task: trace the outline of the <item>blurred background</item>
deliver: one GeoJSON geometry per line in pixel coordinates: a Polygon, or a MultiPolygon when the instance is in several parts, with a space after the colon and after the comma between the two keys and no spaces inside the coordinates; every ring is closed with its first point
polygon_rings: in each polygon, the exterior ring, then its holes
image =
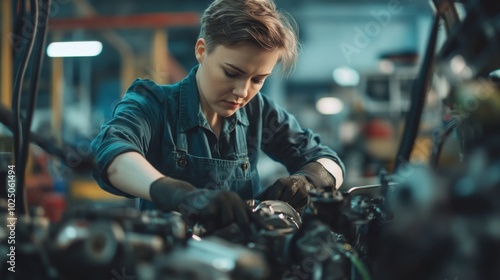
{"type": "MultiPolygon", "coordinates": [[[[182,79],[196,63],[193,49],[199,32],[199,17],[211,1],[205,0],[163,1],[157,0],[52,0],[41,74],[35,111],[31,128],[33,132],[59,146],[67,153],[64,159],[53,157],[35,145],[31,145],[27,167],[26,186],[30,205],[56,204],[63,208],[71,201],[82,202],[127,203],[131,201],[104,193],[93,180],[86,160],[91,156],[90,143],[104,122],[110,118],[115,104],[120,100],[129,84],[136,78],[150,78],[159,83],[173,83],[182,79]],[[57,50],[57,42],[88,41],[85,47],[67,46],[57,50]],[[53,201],[44,193],[63,193],[64,201],[53,201]],[[74,50],[76,54],[66,54],[61,52],[74,50]]],[[[382,170],[391,170],[403,130],[404,116],[409,107],[410,91],[417,74],[429,35],[432,19],[432,6],[428,1],[406,0],[276,0],[277,6],[292,15],[298,24],[302,51],[295,71],[288,78],[277,74],[267,80],[262,90],[295,115],[303,126],[320,134],[325,144],[336,150],[346,164],[347,171],[343,188],[378,183],[377,174],[382,170]]],[[[11,106],[14,70],[20,63],[20,52],[16,49],[25,38],[13,35],[12,31],[16,24],[14,15],[20,8],[29,9],[29,1],[1,0],[1,102],[6,109],[11,106]]],[[[412,157],[417,161],[427,161],[430,152],[432,131],[444,123],[439,94],[431,88],[422,118],[421,128],[412,157]]],[[[264,156],[259,167],[264,186],[285,174],[284,168],[264,156]]],[[[12,146],[12,133],[6,126],[0,125],[1,149],[8,152],[12,146]]],[[[442,159],[453,163],[456,152],[447,155],[447,149],[455,150],[453,143],[444,148],[442,159]]],[[[31,78],[28,72],[25,83],[31,78]]]]}

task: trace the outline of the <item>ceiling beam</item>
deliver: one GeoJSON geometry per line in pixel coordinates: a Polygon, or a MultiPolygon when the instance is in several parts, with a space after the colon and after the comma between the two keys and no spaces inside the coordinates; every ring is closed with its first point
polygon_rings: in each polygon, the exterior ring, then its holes
{"type": "Polygon", "coordinates": [[[182,13],[160,13],[120,16],[94,16],[79,18],[67,18],[51,19],[49,22],[49,31],[57,30],[94,29],[100,30],[109,29],[120,29],[151,28],[155,29],[164,27],[181,26],[194,26],[199,24],[200,17],[198,13],[188,12],[182,13]]]}

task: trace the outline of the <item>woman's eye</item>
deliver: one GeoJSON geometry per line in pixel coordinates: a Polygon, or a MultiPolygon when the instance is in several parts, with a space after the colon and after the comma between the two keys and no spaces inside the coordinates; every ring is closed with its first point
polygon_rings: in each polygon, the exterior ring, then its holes
{"type": "Polygon", "coordinates": [[[226,76],[226,77],[230,78],[234,78],[238,77],[238,74],[233,73],[226,71],[224,71],[224,72],[226,76]]]}
{"type": "Polygon", "coordinates": [[[253,79],[253,82],[257,84],[262,84],[264,81],[264,79],[253,79]]]}

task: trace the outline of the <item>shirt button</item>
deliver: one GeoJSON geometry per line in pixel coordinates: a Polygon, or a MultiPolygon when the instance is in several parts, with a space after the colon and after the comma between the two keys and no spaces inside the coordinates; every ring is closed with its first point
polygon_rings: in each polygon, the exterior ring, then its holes
{"type": "Polygon", "coordinates": [[[242,164],[243,171],[244,169],[246,172],[247,168],[248,170],[249,164],[250,163],[246,162],[242,164]]]}
{"type": "Polygon", "coordinates": [[[177,160],[177,164],[181,167],[185,167],[187,164],[187,160],[185,158],[181,158],[177,160]]]}

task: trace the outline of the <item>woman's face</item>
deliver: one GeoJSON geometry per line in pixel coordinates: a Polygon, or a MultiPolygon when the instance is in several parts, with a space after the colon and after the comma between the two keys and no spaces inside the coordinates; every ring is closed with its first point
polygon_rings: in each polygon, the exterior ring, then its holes
{"type": "Polygon", "coordinates": [[[205,39],[199,39],[196,44],[195,51],[196,57],[200,65],[196,75],[197,84],[200,92],[200,96],[201,108],[208,120],[217,116],[228,117],[247,104],[260,90],[265,80],[271,73],[278,59],[279,55],[279,51],[267,51],[251,43],[243,43],[228,47],[220,45],[216,46],[211,53],[207,53],[205,39]]]}

